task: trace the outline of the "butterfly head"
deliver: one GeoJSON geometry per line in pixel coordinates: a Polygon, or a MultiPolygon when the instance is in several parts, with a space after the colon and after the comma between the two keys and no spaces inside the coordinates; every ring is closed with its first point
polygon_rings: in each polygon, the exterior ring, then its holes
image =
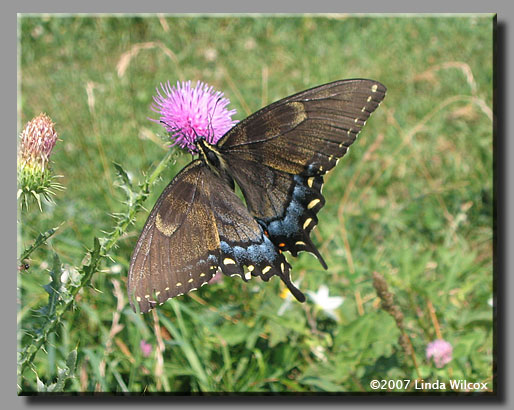
{"type": "Polygon", "coordinates": [[[200,137],[195,141],[195,145],[198,153],[201,160],[205,162],[213,172],[221,178],[233,189],[235,188],[234,182],[229,172],[228,167],[222,153],[219,149],[215,144],[210,144],[205,137],[200,137]]]}
{"type": "Polygon", "coordinates": [[[221,164],[220,155],[221,155],[214,145],[208,143],[206,138],[200,135],[195,141],[196,152],[201,156],[199,157],[210,166],[219,169],[221,164]]]}

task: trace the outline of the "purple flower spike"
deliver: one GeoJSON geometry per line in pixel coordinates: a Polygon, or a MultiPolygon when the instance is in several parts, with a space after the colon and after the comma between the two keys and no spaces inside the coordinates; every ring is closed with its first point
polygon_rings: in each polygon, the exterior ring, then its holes
{"type": "Polygon", "coordinates": [[[452,351],[453,349],[451,344],[444,340],[438,339],[431,342],[427,345],[426,352],[426,356],[429,361],[433,357],[435,364],[437,368],[441,368],[452,360],[452,351]]]}
{"type": "Polygon", "coordinates": [[[152,119],[152,121],[162,124],[171,135],[172,145],[178,145],[182,148],[186,148],[192,153],[196,153],[195,141],[200,137],[204,137],[208,143],[215,144],[237,121],[232,120],[231,116],[235,114],[235,110],[227,110],[226,107],[230,102],[221,91],[215,91],[213,87],[201,82],[197,83],[195,88],[191,88],[191,81],[179,83],[172,87],[169,81],[161,86],[161,90],[157,89],[157,95],[153,97],[154,102],[150,108],[160,115],[159,120],[152,119]]]}

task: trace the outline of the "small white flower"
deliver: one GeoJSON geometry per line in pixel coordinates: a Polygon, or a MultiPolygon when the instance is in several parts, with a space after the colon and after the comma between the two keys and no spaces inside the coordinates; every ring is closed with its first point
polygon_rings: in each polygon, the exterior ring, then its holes
{"type": "Polygon", "coordinates": [[[307,291],[307,293],[317,306],[333,319],[337,321],[338,319],[335,313],[335,309],[342,305],[344,298],[340,296],[329,297],[329,288],[325,285],[321,285],[317,292],[307,291]]]}
{"type": "Polygon", "coordinates": [[[111,273],[116,274],[117,274],[121,273],[122,269],[122,266],[119,264],[115,264],[110,267],[110,269],[111,273]]]}

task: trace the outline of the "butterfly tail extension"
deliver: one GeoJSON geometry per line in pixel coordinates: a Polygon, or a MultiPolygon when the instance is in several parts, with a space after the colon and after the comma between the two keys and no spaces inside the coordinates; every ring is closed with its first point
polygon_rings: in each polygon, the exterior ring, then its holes
{"type": "Polygon", "coordinates": [[[314,255],[318,260],[324,269],[327,270],[328,266],[317,248],[313,243],[309,235],[305,233],[304,237],[305,245],[303,245],[303,249],[298,249],[300,250],[304,250],[314,255]]]}
{"type": "Polygon", "coordinates": [[[280,278],[294,297],[301,303],[305,302],[306,298],[304,294],[292,283],[290,275],[290,270],[291,266],[286,262],[283,270],[279,275],[280,278]]]}
{"type": "Polygon", "coordinates": [[[291,281],[284,281],[284,279],[282,279],[289,290],[292,294],[299,302],[304,303],[306,300],[306,298],[304,294],[297,288],[293,285],[291,281]]]}

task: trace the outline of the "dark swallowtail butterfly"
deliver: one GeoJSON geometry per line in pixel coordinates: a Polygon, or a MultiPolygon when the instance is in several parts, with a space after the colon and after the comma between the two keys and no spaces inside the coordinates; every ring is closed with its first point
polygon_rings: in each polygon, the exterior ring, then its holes
{"type": "Polygon", "coordinates": [[[295,257],[301,250],[313,253],[326,270],[327,265],[310,238],[310,233],[317,223],[317,213],[324,206],[325,200],[321,193],[324,174],[333,168],[355,140],[368,118],[384,98],[386,89],[380,82],[363,79],[352,79],[333,82],[304,91],[276,102],[260,110],[234,126],[215,145],[211,145],[200,135],[195,142],[199,156],[181,171],[165,189],[156,203],[145,225],[132,255],[128,279],[128,291],[133,309],[137,303],[141,312],[146,312],[170,298],[195,290],[209,282],[218,269],[228,276],[238,275],[246,282],[253,276],[259,276],[265,281],[276,275],[281,279],[298,301],[305,302],[305,295],[291,283],[290,266],[282,251],[288,251],[295,257]],[[234,191],[235,183],[239,185],[246,202],[246,206],[234,191]]]}

